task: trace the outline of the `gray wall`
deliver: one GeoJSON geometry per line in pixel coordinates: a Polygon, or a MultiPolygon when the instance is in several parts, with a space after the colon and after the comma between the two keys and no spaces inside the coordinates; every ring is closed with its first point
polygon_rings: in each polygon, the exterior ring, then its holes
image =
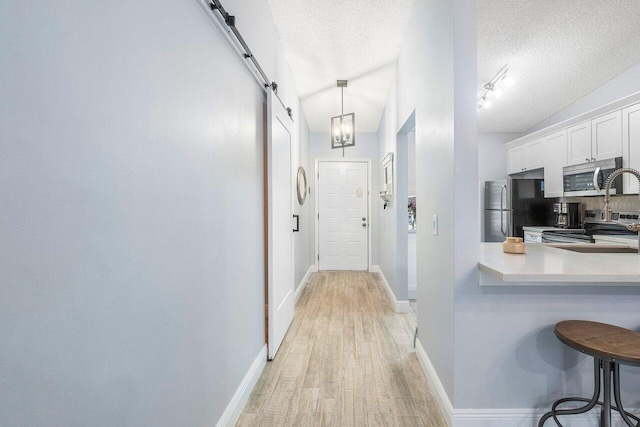
{"type": "Polygon", "coordinates": [[[621,74],[559,112],[551,116],[522,134],[526,135],[592,110],[618,100],[634,93],[640,92],[640,64],[637,64],[621,74]]]}
{"type": "MultiPolygon", "coordinates": [[[[11,0],[0,3],[0,252],[0,425],[167,425],[215,425],[264,343],[263,162],[263,106],[265,95],[196,1],[143,3],[118,0],[105,3],[68,1],[34,5],[11,0]]],[[[280,93],[298,116],[300,111],[266,3],[241,0],[228,5],[268,74],[280,83],[280,93]]]]}
{"type": "Polygon", "coordinates": [[[299,119],[303,122],[298,124],[299,133],[298,138],[299,143],[295,145],[292,154],[292,172],[294,187],[293,191],[294,209],[294,214],[300,215],[299,233],[294,233],[295,286],[297,288],[301,285],[305,275],[309,269],[311,265],[315,264],[314,259],[314,243],[315,235],[313,217],[314,213],[313,208],[313,202],[314,194],[309,193],[309,188],[313,186],[314,180],[314,167],[313,162],[310,162],[310,133],[304,115],[299,119]],[[297,172],[299,166],[303,167],[305,171],[308,185],[307,186],[308,193],[304,204],[300,205],[297,198],[296,180],[297,172]]]}
{"type": "MultiPolygon", "coordinates": [[[[398,61],[398,84],[391,89],[379,131],[381,151],[396,151],[396,134],[415,111],[415,116],[417,221],[419,225],[417,231],[417,286],[419,339],[426,351],[451,401],[454,396],[454,292],[457,283],[465,283],[473,278],[477,263],[477,239],[467,237],[479,235],[477,180],[477,128],[475,104],[476,90],[476,61],[475,2],[460,2],[416,0],[398,61]],[[437,236],[431,233],[432,214],[439,216],[439,232],[437,236]]],[[[393,263],[406,262],[399,255],[399,251],[383,255],[383,244],[394,240],[397,229],[391,222],[384,224],[381,216],[380,237],[380,260],[390,260],[388,268],[392,271],[397,270],[393,263]]]]}
{"type": "MultiPolygon", "coordinates": [[[[369,243],[372,249],[372,261],[374,265],[378,264],[378,231],[379,226],[376,212],[382,206],[379,196],[379,179],[380,158],[378,158],[378,137],[376,133],[356,133],[356,146],[344,149],[344,158],[371,159],[371,181],[370,196],[372,217],[368,220],[372,231],[372,239],[369,243]]],[[[330,132],[310,132],[309,165],[309,182],[312,187],[312,193],[309,197],[309,213],[313,219],[315,215],[315,175],[316,159],[329,158],[342,158],[342,149],[330,149],[330,132]]],[[[311,246],[311,257],[315,256],[315,223],[312,223],[311,246]]]]}
{"type": "Polygon", "coordinates": [[[479,133],[478,138],[478,174],[481,182],[495,180],[505,179],[507,176],[507,158],[504,144],[514,140],[522,135],[518,133],[479,133]]]}
{"type": "MultiPolygon", "coordinates": [[[[590,320],[618,325],[640,331],[638,312],[640,304],[640,289],[617,287],[540,287],[520,286],[489,288],[470,283],[456,291],[456,386],[455,408],[521,408],[548,408],[552,402],[561,397],[572,396],[590,396],[593,391],[593,359],[582,355],[560,342],[553,333],[553,325],[561,320],[574,319],[590,320]]],[[[627,407],[636,407],[640,397],[640,373],[638,369],[622,367],[622,395],[627,407]]]]}
{"type": "MultiPolygon", "coordinates": [[[[378,217],[378,249],[379,253],[378,262],[381,271],[398,301],[407,300],[400,297],[401,288],[398,277],[399,273],[398,257],[397,238],[397,209],[399,202],[397,177],[398,173],[397,138],[396,132],[397,128],[395,117],[395,96],[397,84],[394,84],[391,90],[389,99],[383,113],[378,132],[378,158],[382,160],[389,152],[394,154],[394,174],[393,185],[394,195],[393,203],[389,204],[385,210],[383,201],[379,204],[377,213],[378,217]]],[[[382,164],[378,163],[377,168],[379,172],[379,184],[381,189],[384,181],[382,164]]]]}

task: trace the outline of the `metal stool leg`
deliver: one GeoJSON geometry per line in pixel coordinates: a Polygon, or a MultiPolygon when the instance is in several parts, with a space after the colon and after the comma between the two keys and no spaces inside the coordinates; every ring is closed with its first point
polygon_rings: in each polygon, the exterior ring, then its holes
{"type": "Polygon", "coordinates": [[[612,363],[604,360],[603,365],[603,401],[601,413],[601,420],[600,427],[611,427],[611,387],[612,367],[612,363]]]}
{"type": "Polygon", "coordinates": [[[575,397],[559,399],[552,406],[552,410],[543,415],[538,424],[538,427],[542,427],[549,418],[553,418],[557,425],[557,426],[562,427],[557,417],[560,415],[574,415],[587,412],[594,408],[598,403],[598,399],[600,392],[600,359],[594,358],[594,392],[593,397],[589,400],[585,398],[575,397]],[[557,409],[557,406],[563,403],[572,401],[589,402],[584,406],[579,408],[568,410],[570,409],[557,409]]]}
{"type": "Polygon", "coordinates": [[[601,421],[600,426],[611,427],[611,409],[620,413],[622,418],[629,427],[640,427],[640,418],[624,410],[620,396],[620,388],[619,365],[614,362],[605,362],[598,359],[594,359],[594,395],[590,400],[585,398],[574,397],[559,399],[552,405],[552,409],[541,418],[537,427],[542,427],[548,419],[553,418],[558,427],[562,427],[557,417],[561,415],[574,415],[587,412],[592,409],[597,405],[601,405],[601,411],[600,415],[601,421]],[[569,410],[557,409],[558,406],[567,402],[588,402],[586,406],[569,410]],[[601,367],[603,372],[604,401],[599,401],[601,379],[600,374],[601,367]],[[617,406],[611,405],[611,388],[613,388],[614,399],[617,406]],[[613,373],[613,383],[611,383],[611,377],[613,373]],[[631,419],[637,423],[635,425],[631,419]]]}
{"type": "Polygon", "coordinates": [[[612,363],[613,373],[613,384],[614,396],[615,402],[617,406],[617,410],[627,425],[631,427],[636,427],[640,426],[640,418],[637,417],[625,411],[623,407],[620,395],[620,384],[619,365],[616,363],[612,363]],[[633,418],[638,423],[634,424],[629,418],[633,418]]]}

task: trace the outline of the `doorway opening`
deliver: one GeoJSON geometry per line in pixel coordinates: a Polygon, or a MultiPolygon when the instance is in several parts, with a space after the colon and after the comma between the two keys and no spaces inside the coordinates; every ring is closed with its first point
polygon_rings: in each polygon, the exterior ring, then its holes
{"type": "Polygon", "coordinates": [[[418,200],[416,196],[416,154],[415,111],[413,111],[407,119],[397,134],[396,149],[397,163],[397,263],[399,295],[406,295],[412,312],[416,315],[417,311],[417,231],[418,225],[416,219],[418,200]]]}

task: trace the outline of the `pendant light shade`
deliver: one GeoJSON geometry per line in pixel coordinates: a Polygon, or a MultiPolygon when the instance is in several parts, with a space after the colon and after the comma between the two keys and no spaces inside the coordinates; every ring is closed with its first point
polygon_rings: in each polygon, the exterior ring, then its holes
{"type": "Polygon", "coordinates": [[[341,111],[341,115],[337,116],[331,118],[331,148],[336,149],[350,147],[355,145],[355,113],[344,114],[344,88],[348,85],[346,80],[337,80],[337,86],[341,88],[341,103],[342,107],[341,111]]]}

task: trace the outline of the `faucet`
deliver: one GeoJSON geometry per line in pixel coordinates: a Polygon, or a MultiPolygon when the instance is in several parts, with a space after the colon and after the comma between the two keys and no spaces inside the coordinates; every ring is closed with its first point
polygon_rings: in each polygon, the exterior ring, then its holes
{"type": "MultiPolygon", "coordinates": [[[[622,168],[615,171],[609,175],[605,183],[605,200],[604,213],[606,222],[612,222],[611,218],[610,193],[610,188],[613,182],[613,180],[624,173],[628,173],[634,175],[640,184],[640,172],[634,169],[630,168],[622,168]]],[[[625,224],[626,228],[631,231],[636,232],[640,232],[640,223],[634,223],[632,224],[625,224]]],[[[640,233],[638,233],[638,255],[640,255],[640,233]]],[[[640,198],[640,191],[639,196],[640,198]]]]}

